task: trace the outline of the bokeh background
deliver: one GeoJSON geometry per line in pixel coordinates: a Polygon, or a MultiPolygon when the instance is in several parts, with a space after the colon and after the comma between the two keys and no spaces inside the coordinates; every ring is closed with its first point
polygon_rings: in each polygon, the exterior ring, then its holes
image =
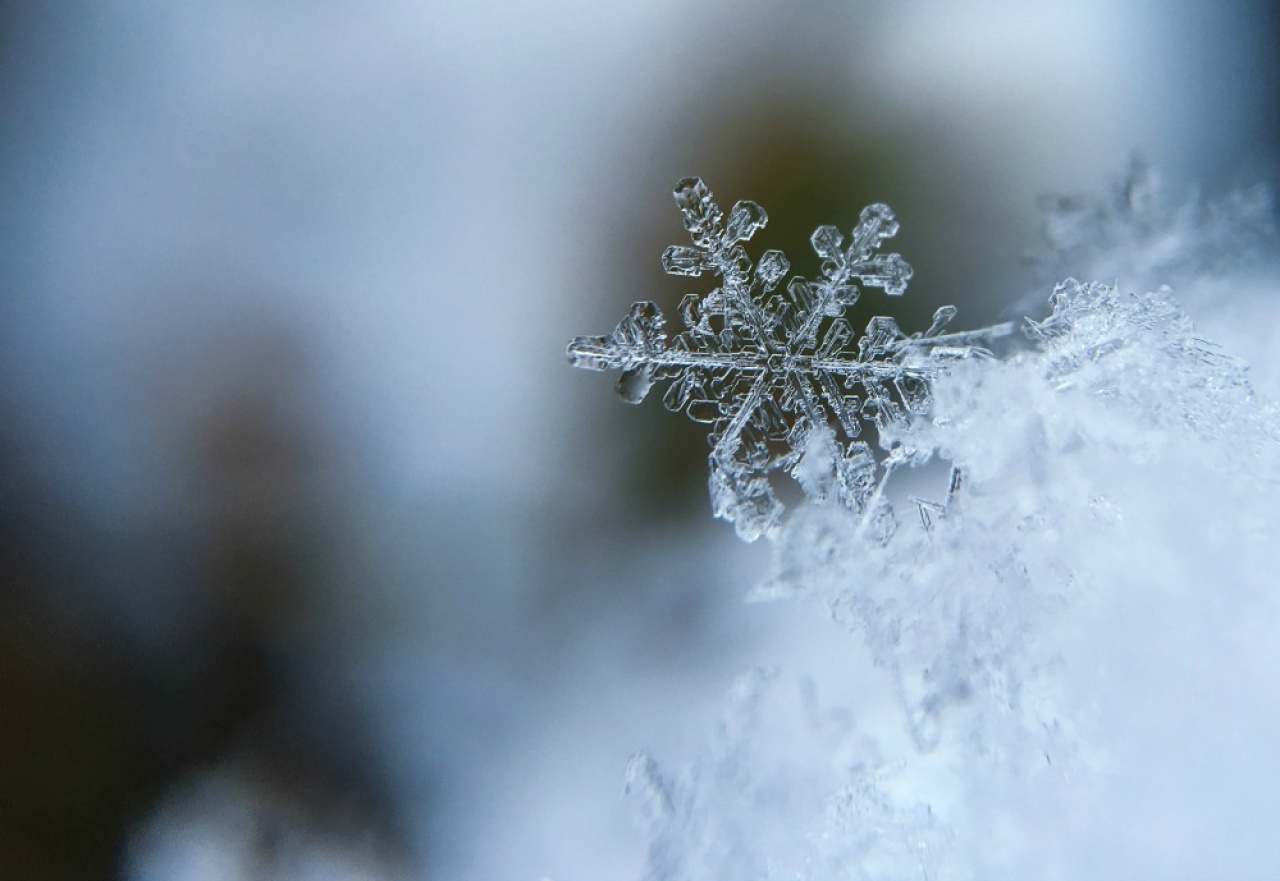
{"type": "Polygon", "coordinates": [[[614,399],[608,378],[568,369],[562,351],[571,335],[609,331],[633,299],[655,299],[668,311],[700,282],[662,276],[657,256],[683,233],[668,192],[679,177],[702,174],[725,203],[752,197],[772,215],[753,248],[780,247],[811,271],[807,233],[820,222],[850,226],[867,201],[891,203],[904,226],[894,245],[916,268],[911,291],[891,308],[906,328],[953,301],[965,326],[1008,317],[1037,290],[1024,256],[1037,247],[1037,196],[1106,190],[1138,152],[1172,181],[1214,192],[1276,179],[1280,149],[1276,100],[1280,10],[1265,2],[835,0],[679,3],[227,0],[205,4],[105,1],[0,5],[3,218],[0,345],[0,878],[287,879],[299,878],[635,879],[646,847],[620,794],[626,757],[639,746],[678,756],[701,736],[731,678],[745,666],[837,638],[812,614],[740,601],[769,556],[709,518],[701,427],[614,399]]]}

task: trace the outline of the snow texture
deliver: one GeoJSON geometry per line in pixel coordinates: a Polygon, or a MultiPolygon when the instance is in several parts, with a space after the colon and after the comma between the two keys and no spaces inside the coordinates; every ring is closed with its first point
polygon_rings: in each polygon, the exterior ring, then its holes
{"type": "MultiPolygon", "coordinates": [[[[1249,781],[1267,768],[1238,768],[1230,754],[1205,756],[1193,733],[1197,699],[1223,684],[1197,681],[1197,665],[1179,682],[1185,658],[1241,640],[1237,659],[1266,696],[1276,694],[1275,654],[1257,632],[1276,623],[1271,537],[1280,525],[1272,500],[1280,479],[1280,426],[1274,409],[1256,400],[1243,367],[1202,342],[1167,290],[1134,297],[1104,285],[1067,281],[1054,290],[1052,316],[1028,327],[1037,347],[1008,361],[974,360],[934,379],[932,418],[903,424],[895,442],[944,456],[964,470],[965,484],[929,529],[900,529],[887,541],[871,541],[841,506],[813,503],[798,511],[779,536],[777,569],[755,597],[802,596],[816,601],[853,632],[871,657],[862,675],[879,680],[890,698],[887,712],[865,691],[853,705],[854,722],[835,736],[815,722],[799,736],[771,734],[759,708],[766,682],[752,676],[731,700],[729,725],[706,756],[682,772],[665,775],[650,756],[633,761],[629,788],[646,799],[654,827],[647,879],[830,878],[1134,877],[1155,866],[1153,877],[1213,877],[1214,861],[1280,857],[1265,832],[1220,853],[1232,836],[1280,810],[1273,786],[1249,781]],[[1166,749],[1182,764],[1216,767],[1213,784],[1182,800],[1163,801],[1168,782],[1153,786],[1149,774],[1187,775],[1183,767],[1162,768],[1145,751],[1166,749]],[[1142,627],[1191,613],[1225,627],[1208,638],[1192,630],[1149,655],[1142,627]],[[1235,829],[1228,835],[1206,823],[1184,841],[1168,843],[1173,831],[1235,803],[1235,829]],[[1218,603],[1243,603],[1260,622],[1215,612],[1218,603]],[[1159,850],[1141,850],[1152,834],[1161,839],[1159,850]],[[1195,587],[1217,594],[1208,604],[1195,587]]],[[[1273,713],[1244,710],[1242,728],[1224,741],[1266,742],[1277,733],[1273,713]]],[[[1207,705],[1241,716],[1242,709],[1216,696],[1207,705]]]]}
{"type": "Polygon", "coordinates": [[[791,265],[781,250],[767,250],[753,266],[743,244],[768,222],[765,210],[753,201],[738,201],[726,217],[701,179],[688,178],[678,183],[673,194],[694,245],[669,247],[662,256],[663,268],[672,275],[718,275],[722,284],[705,295],[688,294],[679,306],[685,331],[668,338],[665,317],[653,302],[637,302],[610,335],[576,337],[566,350],[572,365],[596,370],[621,369],[616,391],[629,403],[641,402],[655,383],[669,381],[663,404],[670,410],[710,425],[709,485],[714,515],[732,522],[742,538],[752,541],[777,529],[784,509],[768,479],[772,472],[792,473],[810,499],[838,498],[874,534],[886,539],[894,527],[882,495],[886,479],[896,468],[913,460],[913,452],[900,446],[880,460],[861,436],[866,423],[882,432],[930,409],[930,384],[949,364],[986,354],[979,344],[1010,333],[1008,324],[973,332],[943,332],[957,312],[951,305],[938,309],[928,331],[907,336],[891,317],[875,316],[859,338],[843,315],[866,287],[879,288],[892,297],[904,295],[912,270],[899,254],[877,252],[899,227],[890,208],[878,203],[865,208],[848,241],[834,225],[816,228],[810,242],[823,263],[819,280],[795,276],[783,287],[791,265]]]}
{"type": "MultiPolygon", "coordinates": [[[[725,879],[1266,878],[1280,859],[1273,826],[1280,809],[1277,696],[1280,692],[1280,604],[1273,575],[1279,568],[1280,412],[1252,387],[1245,365],[1202,339],[1169,288],[1134,295],[1115,285],[1069,279],[1053,288],[1048,317],[1025,324],[1029,347],[1002,360],[987,356],[940,358],[935,336],[871,338],[890,369],[917,370],[928,396],[875,423],[880,445],[910,465],[941,459],[952,467],[947,504],[923,507],[920,525],[878,532],[866,528],[872,497],[891,520],[894,493],[881,491],[893,457],[852,506],[825,465],[842,457],[841,420],[806,419],[802,454],[787,462],[810,499],[775,530],[775,569],[753,599],[803,598],[817,604],[857,637],[847,657],[824,659],[826,709],[811,682],[801,681],[799,713],[776,669],[751,672],[734,687],[721,729],[695,761],[668,771],[646,752],[631,760],[626,787],[650,825],[646,881],[721,881],[725,879]]],[[[822,381],[796,368],[769,379],[755,352],[810,352],[801,334],[751,336],[744,328],[715,351],[750,351],[719,428],[720,437],[744,409],[739,385],[822,381]]],[[[595,364],[662,372],[665,340],[646,349],[624,328],[609,337],[578,340],[572,348],[595,364]]],[[[1252,246],[1212,223],[1207,231],[1181,230],[1204,251],[1183,273],[1205,272],[1230,247],[1252,246]]],[[[1155,226],[1118,217],[1088,245],[1106,260],[1105,238],[1120,238],[1130,250],[1155,226]]],[[[738,322],[726,302],[737,289],[703,299],[738,322]]],[[[846,262],[867,262],[868,252],[850,251],[846,262]]],[[[1070,226],[1076,208],[1055,221],[1070,226]]]]}
{"type": "MultiPolygon", "coordinates": [[[[1133,288],[1150,289],[1169,284],[1185,294],[1187,288],[1254,270],[1273,261],[1277,240],[1271,191],[1263,185],[1233,190],[1221,197],[1209,198],[1199,193],[1181,194],[1168,187],[1156,169],[1140,157],[1134,157],[1124,178],[1104,195],[1054,195],[1041,198],[1043,249],[1032,257],[1039,283],[1048,286],[1071,274],[1112,282],[1120,279],[1133,288]]],[[[1215,284],[1218,294],[1229,293],[1232,286],[1215,284]]],[[[1027,311],[1040,308],[1042,302],[1027,302],[1027,311]]]]}

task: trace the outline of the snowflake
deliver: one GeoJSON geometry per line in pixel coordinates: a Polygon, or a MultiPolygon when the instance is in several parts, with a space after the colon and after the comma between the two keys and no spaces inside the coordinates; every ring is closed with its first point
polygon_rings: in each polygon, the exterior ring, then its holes
{"type": "Polygon", "coordinates": [[[620,369],[617,391],[628,402],[639,403],[655,383],[668,382],[664,406],[710,426],[709,485],[714,514],[733,523],[742,539],[752,541],[777,527],[784,509],[769,481],[771,473],[791,473],[811,500],[833,498],[862,517],[864,526],[887,538],[893,528],[893,514],[882,494],[886,479],[898,465],[917,463],[922,455],[896,445],[880,458],[860,436],[868,423],[881,432],[929,410],[931,380],[952,361],[986,353],[977,344],[1012,332],[1011,323],[972,332],[942,333],[957,311],[952,305],[939,308],[928,331],[906,336],[891,317],[874,317],[858,339],[843,313],[858,300],[861,287],[875,287],[894,297],[904,294],[913,270],[900,255],[876,253],[884,240],[896,234],[899,225],[888,206],[876,203],[864,209],[847,242],[836,226],[818,226],[810,240],[822,262],[819,280],[795,276],[783,287],[791,265],[781,250],[767,250],[753,266],[743,244],[768,222],[765,210],[753,201],[737,201],[726,217],[702,179],[686,178],[673,191],[693,246],[670,246],[661,257],[666,273],[685,276],[718,275],[722,283],[707,295],[688,294],[678,307],[686,330],[669,338],[664,316],[653,302],[637,302],[610,335],[576,337],[566,349],[571,364],[593,370],[620,369]]]}

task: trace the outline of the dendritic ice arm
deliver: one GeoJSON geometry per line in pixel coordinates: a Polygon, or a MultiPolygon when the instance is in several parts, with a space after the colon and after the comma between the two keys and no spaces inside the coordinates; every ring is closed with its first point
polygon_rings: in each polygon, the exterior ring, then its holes
{"type": "Polygon", "coordinates": [[[843,315],[865,287],[879,288],[891,296],[904,295],[912,270],[901,255],[877,251],[899,228],[890,208],[878,203],[864,209],[847,242],[834,226],[819,226],[810,241],[821,262],[821,278],[810,280],[797,276],[781,286],[791,267],[783,252],[769,249],[753,264],[743,244],[768,222],[766,211],[754,202],[740,201],[725,215],[702,180],[688,177],[673,192],[693,245],[668,247],[661,260],[670,275],[718,275],[721,284],[705,295],[688,294],[679,307],[684,330],[669,337],[661,310],[652,302],[636,302],[611,334],[574,338],[566,350],[571,364],[591,370],[621,370],[616,390],[628,402],[639,403],[656,383],[668,382],[664,405],[710,427],[709,485],[714,514],[733,523],[741,537],[751,542],[778,526],[783,512],[769,479],[778,470],[793,475],[812,500],[834,497],[887,537],[893,526],[881,493],[885,476],[905,457],[879,459],[860,436],[867,423],[881,430],[930,408],[930,382],[949,361],[985,354],[982,344],[1011,332],[1011,323],[963,334],[943,332],[957,312],[951,305],[938,310],[928,331],[907,336],[890,317],[875,317],[859,339],[843,315]]]}

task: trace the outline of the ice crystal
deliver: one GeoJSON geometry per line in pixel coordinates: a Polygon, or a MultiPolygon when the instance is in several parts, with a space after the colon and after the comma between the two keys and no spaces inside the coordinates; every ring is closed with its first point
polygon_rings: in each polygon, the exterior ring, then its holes
{"type": "Polygon", "coordinates": [[[693,246],[669,246],[661,260],[669,275],[718,275],[721,284],[705,295],[688,294],[678,307],[685,330],[670,338],[662,312],[654,302],[637,302],[611,334],[575,337],[566,350],[572,364],[593,370],[621,369],[616,391],[628,402],[639,403],[656,383],[668,382],[663,404],[670,410],[710,425],[709,486],[714,514],[733,523],[742,538],[751,541],[775,529],[784,509],[768,479],[776,471],[792,474],[810,499],[833,497],[860,516],[874,534],[889,535],[893,521],[881,490],[895,467],[919,459],[901,446],[879,457],[862,435],[867,424],[882,432],[930,409],[931,383],[949,363],[985,354],[980,344],[1011,332],[1009,323],[971,332],[944,332],[957,311],[952,305],[937,309],[930,329],[907,336],[892,317],[875,316],[859,338],[844,315],[865,287],[879,288],[892,297],[903,295],[913,271],[898,253],[879,253],[880,245],[898,231],[898,222],[886,204],[865,207],[847,242],[835,226],[819,226],[809,241],[822,262],[820,278],[787,277],[791,264],[780,250],[766,250],[753,265],[743,244],[768,222],[765,210],[753,201],[738,201],[726,216],[701,178],[679,181],[673,193],[693,246]]]}
{"type": "MultiPolygon", "coordinates": [[[[1280,730],[1270,697],[1280,692],[1274,633],[1278,622],[1280,413],[1243,363],[1204,339],[1200,318],[1147,276],[1154,273],[1185,281],[1207,303],[1249,306],[1248,290],[1221,281],[1254,258],[1267,265],[1264,202],[1251,197],[1224,213],[1165,204],[1151,180],[1138,173],[1116,201],[1089,208],[1058,202],[1056,244],[1092,268],[1115,268],[1120,284],[1066,280],[1053,287],[1047,317],[1024,326],[1031,344],[1003,358],[981,357],[981,344],[1008,326],[967,335],[941,332],[954,310],[942,310],[930,331],[910,337],[879,317],[855,343],[843,312],[861,287],[902,294],[909,273],[900,257],[877,252],[896,226],[883,206],[868,208],[847,247],[828,226],[814,234],[823,276],[782,286],[786,258],[769,251],[752,266],[741,243],[766,220],[758,206],[741,202],[726,220],[696,180],[676,191],[695,245],[667,251],[668,271],[719,274],[722,286],[682,307],[685,331],[668,341],[655,306],[640,303],[612,335],[575,340],[569,356],[586,367],[623,369],[620,391],[638,400],[657,381],[668,381],[668,405],[713,424],[712,491],[719,512],[750,538],[779,521],[767,477],[785,470],[812,500],[772,531],[775,566],[753,599],[805,598],[856,636],[857,651],[812,652],[823,635],[806,627],[795,646],[771,645],[807,666],[799,709],[787,698],[786,675],[755,673],[735,687],[724,723],[692,762],[665,767],[645,752],[630,763],[627,789],[647,816],[650,835],[645,881],[1033,878],[1264,876],[1277,857],[1265,819],[1280,813],[1273,745],[1280,730]],[[895,468],[936,457],[952,464],[952,492],[925,530],[896,529],[880,490],[895,468]]],[[[1275,326],[1274,285],[1253,304],[1251,334],[1275,326]]],[[[1273,347],[1261,349],[1279,376],[1273,347]]]]}
{"type": "Polygon", "coordinates": [[[931,532],[902,529],[884,542],[859,531],[857,517],[835,505],[806,505],[779,530],[775,574],[756,597],[804,596],[854,633],[867,653],[825,654],[815,671],[828,695],[846,693],[846,713],[797,712],[787,701],[785,676],[749,678],[730,699],[730,720],[691,764],[667,768],[645,755],[631,764],[628,790],[649,812],[651,843],[645,881],[920,879],[1131,877],[1159,858],[1159,877],[1215,877],[1216,860],[1273,860],[1265,831],[1241,840],[1236,830],[1280,801],[1265,784],[1251,788],[1280,723],[1253,695],[1277,693],[1274,643],[1255,635],[1275,628],[1276,488],[1280,486],[1280,413],[1254,395],[1244,366],[1204,341],[1168,289],[1135,295],[1110,285],[1067,280],[1053,289],[1050,317],[1027,325],[1033,346],[1006,359],[973,359],[935,377],[931,418],[904,423],[889,437],[917,451],[943,453],[966,474],[965,492],[931,532]],[[1213,718],[1196,728],[1208,706],[1243,723],[1233,733],[1261,751],[1244,760],[1213,718]],[[1135,834],[1127,815],[1160,832],[1135,834]],[[1248,686],[1235,686],[1239,668],[1252,671],[1248,686]],[[1218,811],[1234,821],[1212,829],[1218,811]]]}

